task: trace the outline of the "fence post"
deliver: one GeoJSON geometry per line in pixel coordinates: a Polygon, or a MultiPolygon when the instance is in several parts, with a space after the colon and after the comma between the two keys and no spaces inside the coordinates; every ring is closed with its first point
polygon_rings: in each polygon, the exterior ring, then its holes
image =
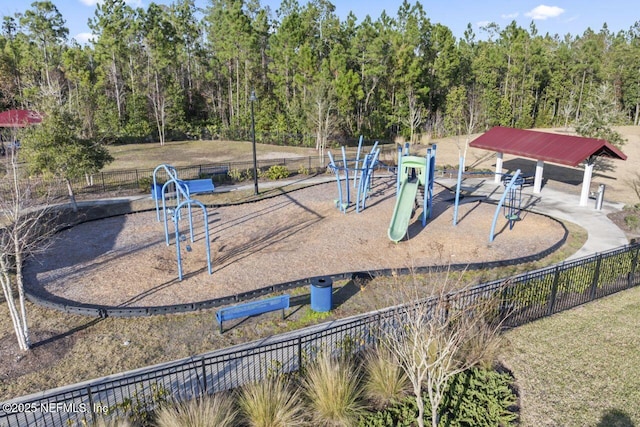
{"type": "Polygon", "coordinates": [[[97,423],[96,412],[94,407],[94,403],[91,391],[91,386],[87,386],[87,395],[89,402],[89,406],[88,411],[90,414],[92,424],[96,424],[97,423]]]}
{"type": "Polygon", "coordinates": [[[138,170],[136,169],[135,168],[136,183],[136,187],[138,188],[140,187],[139,180],[138,170]]]}
{"type": "Polygon", "coordinates": [[[555,303],[557,295],[557,291],[559,282],[560,271],[559,270],[560,266],[556,266],[555,268],[554,277],[550,298],[548,306],[547,315],[552,315],[554,312],[555,303]]]}
{"type": "Polygon", "coordinates": [[[207,394],[208,387],[208,383],[206,373],[206,369],[205,360],[203,357],[201,360],[201,366],[203,382],[202,387],[201,387],[203,391],[203,395],[207,394]]]}
{"type": "Polygon", "coordinates": [[[105,182],[104,177],[104,172],[101,172],[102,191],[105,192],[106,192],[105,182]]]}
{"type": "Polygon", "coordinates": [[[298,347],[298,371],[302,371],[303,368],[302,363],[303,365],[302,348],[302,338],[300,337],[298,337],[298,347]]]}
{"type": "Polygon", "coordinates": [[[593,282],[591,287],[590,294],[589,296],[590,300],[594,300],[595,298],[600,272],[600,267],[601,265],[602,255],[597,253],[596,258],[597,256],[595,271],[594,270],[593,282]]]}
{"type": "Polygon", "coordinates": [[[635,286],[634,279],[635,273],[636,267],[637,269],[638,256],[640,252],[640,247],[636,247],[632,262],[630,271],[628,274],[628,288],[635,286]]]}

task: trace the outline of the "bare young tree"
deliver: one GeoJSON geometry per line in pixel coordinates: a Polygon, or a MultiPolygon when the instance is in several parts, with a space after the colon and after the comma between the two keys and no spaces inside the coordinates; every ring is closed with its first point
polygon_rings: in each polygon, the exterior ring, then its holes
{"type": "Polygon", "coordinates": [[[441,279],[442,283],[431,298],[419,299],[418,282],[408,286],[415,286],[416,291],[404,293],[408,296],[413,294],[415,298],[409,298],[404,305],[398,306],[393,317],[394,328],[387,328],[380,342],[394,355],[397,364],[402,367],[411,384],[418,410],[417,425],[423,427],[425,410],[423,392],[427,394],[430,402],[432,426],[437,427],[440,420],[439,409],[447,388],[447,384],[452,377],[484,361],[496,347],[496,342],[499,338],[500,320],[496,317],[498,304],[493,298],[476,296],[473,300],[462,301],[453,293],[448,293],[447,279],[441,279]]]}
{"type": "Polygon", "coordinates": [[[31,345],[29,335],[24,288],[23,265],[25,257],[44,248],[45,243],[55,230],[49,226],[50,222],[48,217],[50,213],[47,196],[35,201],[34,196],[39,190],[35,189],[32,182],[19,179],[18,167],[15,155],[8,161],[9,169],[6,177],[0,181],[0,282],[17,338],[19,349],[27,351],[31,345]]]}
{"type": "Polygon", "coordinates": [[[417,97],[414,91],[410,90],[407,98],[408,108],[408,114],[406,118],[406,124],[410,130],[410,136],[409,141],[414,144],[415,138],[416,130],[420,127],[423,122],[423,118],[424,108],[417,97]]]}
{"type": "Polygon", "coordinates": [[[319,158],[323,163],[329,137],[335,130],[336,126],[335,106],[335,90],[326,82],[322,82],[314,87],[312,99],[312,106],[309,110],[310,121],[315,129],[316,137],[316,142],[315,147],[319,154],[319,158]]]}

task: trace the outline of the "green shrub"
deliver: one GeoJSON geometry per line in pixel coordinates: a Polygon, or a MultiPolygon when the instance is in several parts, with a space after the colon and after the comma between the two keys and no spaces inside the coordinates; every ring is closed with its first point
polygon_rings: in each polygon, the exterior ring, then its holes
{"type": "Polygon", "coordinates": [[[637,215],[632,214],[624,217],[624,221],[626,225],[630,230],[634,230],[637,229],[640,224],[640,220],[637,215]]]}
{"type": "MultiPolygon", "coordinates": [[[[511,388],[512,378],[509,374],[478,368],[473,368],[452,378],[449,384],[440,409],[440,426],[503,426],[514,425],[518,417],[514,411],[517,400],[516,396],[511,388]]],[[[378,427],[408,427],[414,425],[418,411],[414,397],[407,397],[400,402],[380,411],[369,413],[361,417],[358,426],[363,427],[373,426],[378,427]]],[[[425,421],[429,421],[431,417],[431,410],[426,392],[423,397],[425,404],[425,421]]]]}
{"type": "Polygon", "coordinates": [[[153,183],[153,178],[151,177],[140,177],[138,181],[138,187],[143,191],[147,193],[151,192],[151,188],[153,183]]]}
{"type": "Polygon", "coordinates": [[[266,174],[267,178],[271,180],[275,180],[282,179],[289,177],[289,172],[286,166],[280,165],[272,165],[268,170],[266,174]]]}
{"type": "Polygon", "coordinates": [[[244,179],[244,175],[243,174],[240,170],[236,169],[230,169],[227,173],[230,179],[234,182],[238,182],[243,180],[244,179]]]}
{"type": "Polygon", "coordinates": [[[309,175],[310,173],[309,169],[303,165],[302,165],[298,168],[297,173],[300,175],[309,175]]]}

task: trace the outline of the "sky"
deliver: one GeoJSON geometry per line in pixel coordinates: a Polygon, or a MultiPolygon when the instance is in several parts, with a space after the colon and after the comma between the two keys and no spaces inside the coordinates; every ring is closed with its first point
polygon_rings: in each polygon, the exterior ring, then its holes
{"type": "MultiPolygon", "coordinates": [[[[494,21],[502,29],[514,20],[522,27],[528,29],[531,22],[535,22],[539,34],[580,35],[588,28],[598,32],[606,21],[610,31],[615,33],[621,30],[628,30],[636,21],[640,21],[640,14],[634,0],[542,0],[547,2],[519,0],[420,0],[431,23],[440,23],[450,28],[456,37],[462,37],[468,23],[471,23],[478,39],[483,37],[484,31],[480,28],[494,21]]],[[[66,21],[70,38],[74,38],[80,43],[85,43],[91,34],[86,21],[94,16],[96,2],[101,0],[52,0],[66,21]]],[[[395,17],[402,0],[332,0],[338,15],[343,21],[351,11],[359,21],[369,15],[374,21],[380,16],[383,10],[391,17],[395,17]]],[[[0,16],[12,16],[18,12],[23,12],[30,7],[31,1],[0,0],[0,16]]],[[[280,0],[259,0],[263,6],[269,6],[273,12],[280,6],[280,0]]],[[[151,0],[127,0],[131,6],[146,8],[151,0]]],[[[198,7],[206,7],[210,0],[195,0],[198,7]]],[[[173,0],[155,0],[156,3],[171,4],[173,0]]],[[[298,0],[301,5],[307,0],[298,0]]],[[[409,0],[412,5],[416,0],[409,0]]]]}

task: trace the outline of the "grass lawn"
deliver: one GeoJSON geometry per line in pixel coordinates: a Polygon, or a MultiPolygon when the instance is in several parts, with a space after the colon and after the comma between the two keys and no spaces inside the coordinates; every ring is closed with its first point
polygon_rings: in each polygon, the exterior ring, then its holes
{"type": "MultiPolygon", "coordinates": [[[[26,354],[18,351],[10,320],[0,322],[0,360],[7,362],[0,365],[0,401],[42,390],[186,357],[327,321],[365,312],[399,302],[390,300],[389,283],[397,279],[381,277],[363,287],[354,281],[334,283],[334,298],[341,301],[328,317],[320,316],[309,308],[309,287],[298,288],[290,292],[296,299],[286,320],[282,321],[279,313],[270,313],[243,321],[240,326],[231,328],[220,336],[214,309],[188,313],[135,318],[112,318],[100,319],[71,315],[29,304],[27,308],[34,349],[26,354]]],[[[586,239],[586,232],[568,223],[570,234],[567,243],[555,253],[536,263],[490,270],[464,272],[460,284],[476,284],[550,264],[565,258],[583,244],[586,239]]],[[[7,305],[0,299],[0,319],[9,319],[7,305]]]]}
{"type": "Polygon", "coordinates": [[[640,351],[640,288],[635,288],[512,330],[506,334],[507,345],[502,356],[507,367],[513,370],[520,390],[522,426],[640,426],[640,351]]]}
{"type": "MultiPolygon", "coordinates": [[[[154,168],[160,164],[167,163],[176,166],[182,166],[231,161],[249,161],[252,157],[252,142],[236,141],[206,140],[196,140],[194,141],[172,141],[162,145],[155,143],[112,145],[108,147],[111,154],[116,160],[107,166],[104,171],[113,170],[154,168]]],[[[257,160],[277,157],[280,155],[284,157],[318,155],[314,148],[309,148],[256,144],[257,160]]]]}

